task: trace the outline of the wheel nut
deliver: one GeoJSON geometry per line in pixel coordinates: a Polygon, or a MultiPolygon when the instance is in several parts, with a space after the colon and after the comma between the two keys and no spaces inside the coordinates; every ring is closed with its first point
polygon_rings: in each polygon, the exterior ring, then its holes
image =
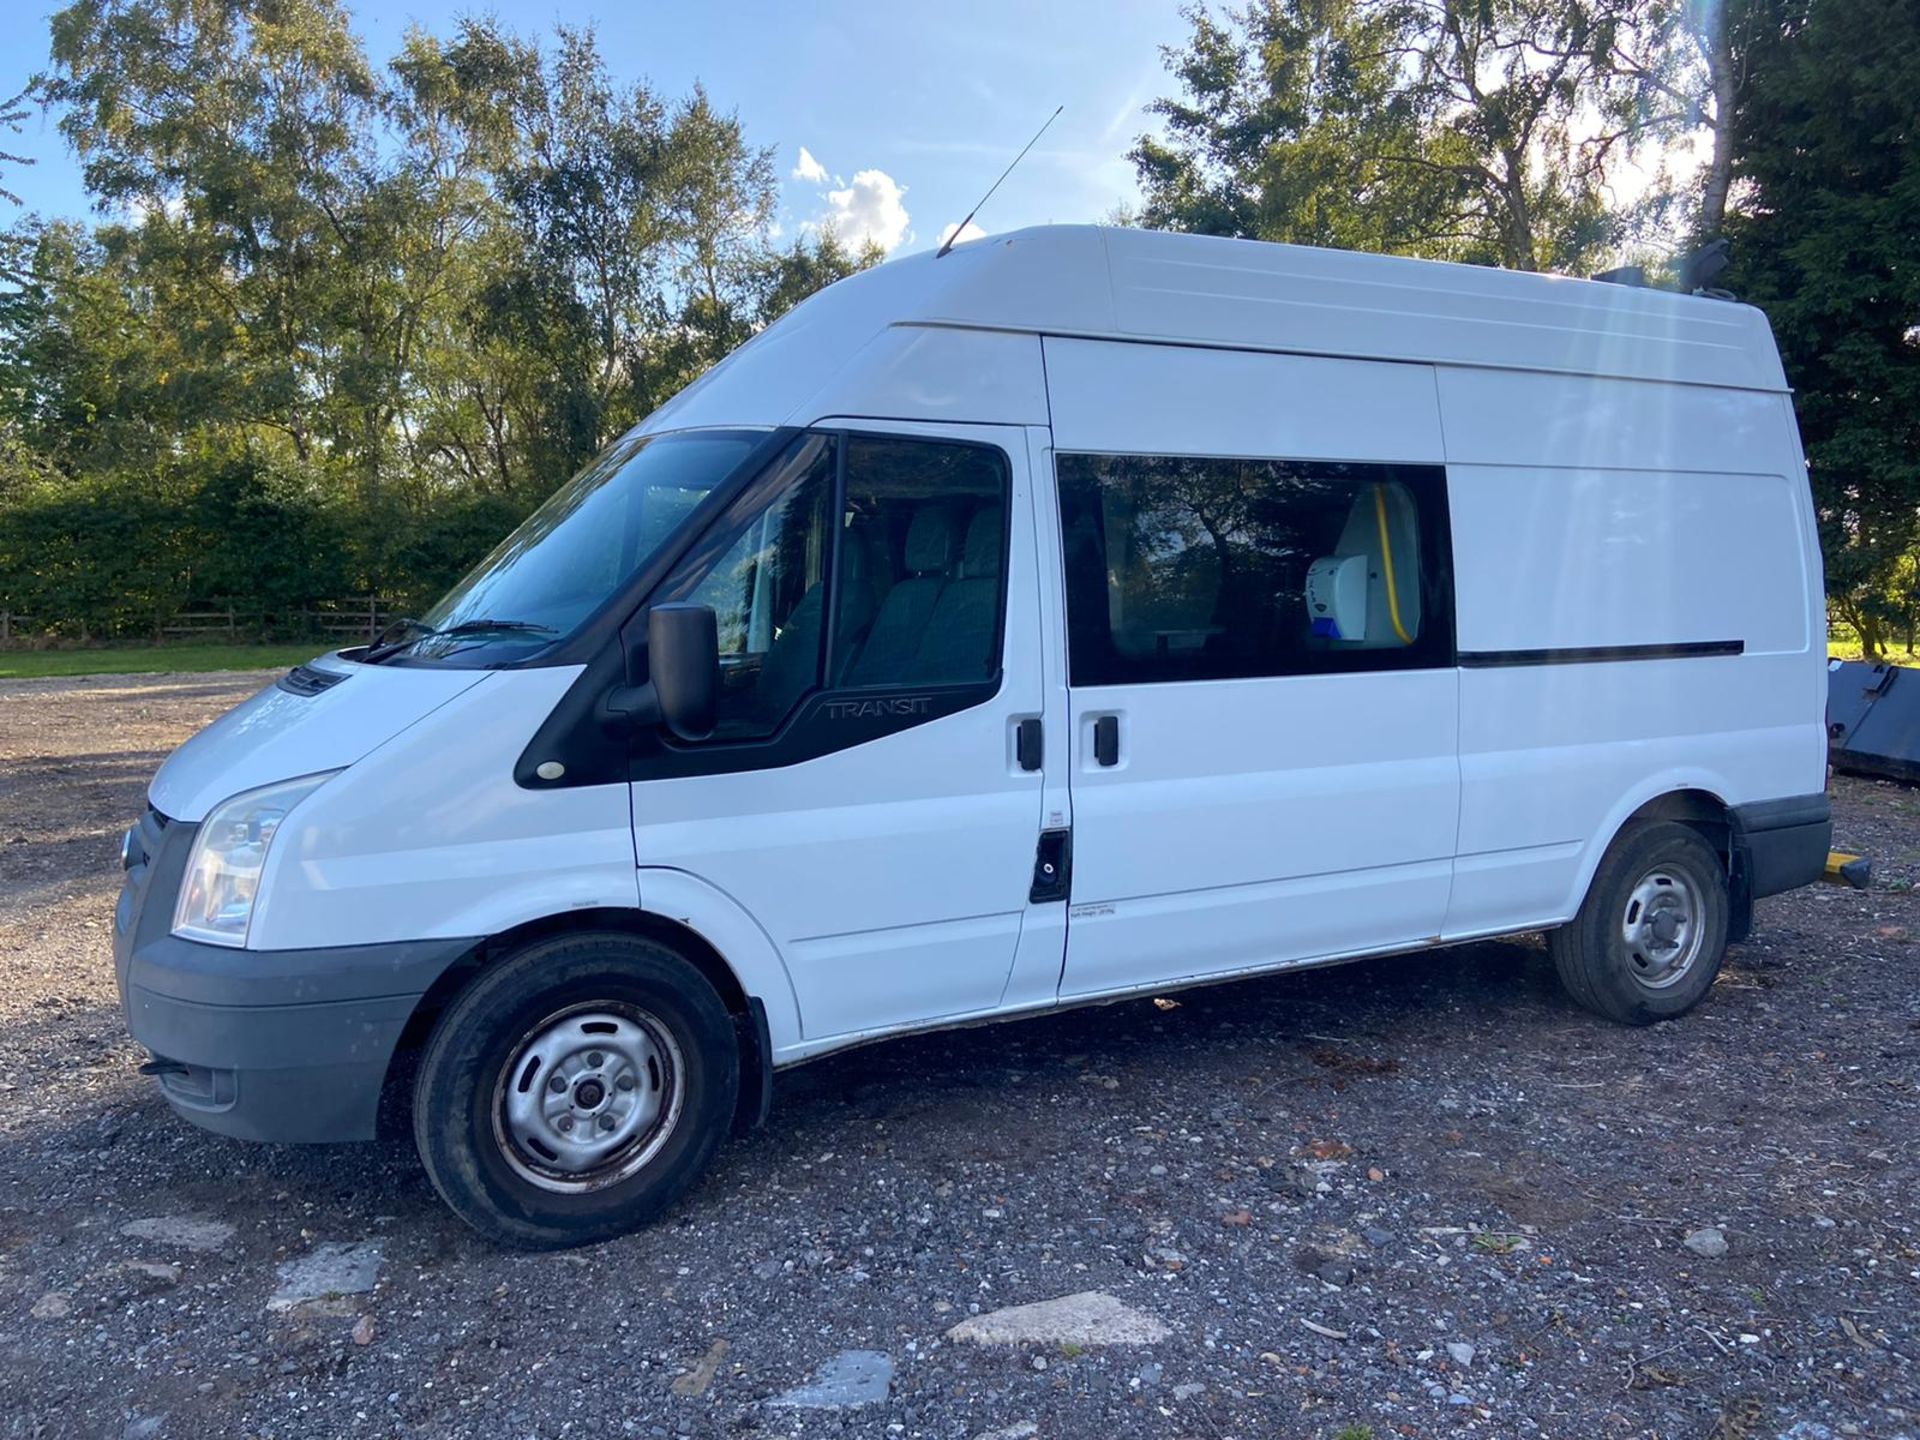
{"type": "Polygon", "coordinates": [[[598,1120],[599,1128],[603,1131],[612,1131],[615,1127],[615,1120],[613,1116],[609,1114],[603,1114],[598,1120]]]}
{"type": "Polygon", "coordinates": [[[602,1065],[604,1057],[601,1052],[595,1051],[590,1051],[587,1056],[587,1062],[590,1067],[598,1068],[602,1065]]]}
{"type": "Polygon", "coordinates": [[[564,1133],[570,1133],[574,1126],[574,1120],[569,1116],[562,1116],[558,1122],[558,1128],[564,1133]]]}
{"type": "Polygon", "coordinates": [[[565,1091],[567,1083],[564,1077],[556,1074],[549,1082],[550,1091],[557,1094],[565,1091]]]}
{"type": "Polygon", "coordinates": [[[631,1092],[635,1087],[634,1077],[630,1075],[621,1075],[616,1082],[617,1088],[623,1092],[631,1092]]]}

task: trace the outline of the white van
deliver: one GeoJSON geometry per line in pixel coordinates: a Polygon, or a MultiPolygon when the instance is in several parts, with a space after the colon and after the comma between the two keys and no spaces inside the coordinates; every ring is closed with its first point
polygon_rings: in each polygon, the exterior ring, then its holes
{"type": "Polygon", "coordinates": [[[654,1217],[697,1177],[732,1124],[765,1116],[774,1070],[877,1037],[1542,928],[1573,998],[1628,1024],[1679,1016],[1703,997],[1757,898],[1816,879],[1828,854],[1822,561],[1788,390],[1763,316],[1737,303],[1547,276],[1133,230],[1063,227],[1020,232],[878,267],[815,296],[633,430],[564,487],[411,629],[304,665],[185,744],[161,769],[127,843],[115,949],[128,1022],[172,1106],[208,1129],[272,1141],[368,1139],[385,1092],[409,1082],[419,1152],[446,1202],[488,1236],[535,1247],[605,1237],[654,1217]]]}

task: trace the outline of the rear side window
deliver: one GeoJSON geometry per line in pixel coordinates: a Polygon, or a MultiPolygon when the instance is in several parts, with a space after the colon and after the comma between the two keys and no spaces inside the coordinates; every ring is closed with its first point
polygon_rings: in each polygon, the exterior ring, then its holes
{"type": "Polygon", "coordinates": [[[1454,663],[1443,469],[1425,466],[1075,454],[1056,461],[1067,584],[1070,679],[1074,685],[1103,685],[1440,667],[1454,663]]]}

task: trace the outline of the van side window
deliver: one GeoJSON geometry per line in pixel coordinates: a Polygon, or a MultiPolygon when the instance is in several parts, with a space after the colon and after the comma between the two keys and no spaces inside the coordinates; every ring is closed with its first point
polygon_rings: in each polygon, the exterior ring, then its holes
{"type": "Polygon", "coordinates": [[[1058,457],[1057,470],[1065,559],[1071,684],[1100,685],[1438,667],[1454,663],[1443,468],[1431,466],[1075,454],[1058,457]]]}
{"type": "Polygon", "coordinates": [[[847,441],[846,494],[840,546],[841,572],[834,623],[833,682],[837,688],[873,688],[982,682],[998,674],[1009,475],[1002,456],[990,447],[898,437],[851,436],[847,441]]]}
{"type": "Polygon", "coordinates": [[[792,448],[717,523],[716,528],[738,533],[719,558],[665,584],[662,596],[710,606],[716,613],[721,671],[721,692],[714,739],[754,739],[771,734],[802,697],[814,688],[820,674],[832,529],[835,446],[829,437],[809,436],[792,448]]]}

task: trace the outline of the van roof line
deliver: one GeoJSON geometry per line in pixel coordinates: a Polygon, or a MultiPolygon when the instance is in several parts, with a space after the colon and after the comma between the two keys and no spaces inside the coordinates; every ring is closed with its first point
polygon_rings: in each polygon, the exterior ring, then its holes
{"type": "Polygon", "coordinates": [[[1764,315],[1751,305],[1562,276],[1394,256],[1105,226],[1062,225],[1026,228],[957,246],[936,266],[931,252],[889,263],[828,288],[801,308],[868,308],[875,331],[895,325],[921,325],[1597,376],[1784,393],[1788,388],[1764,315]]]}

